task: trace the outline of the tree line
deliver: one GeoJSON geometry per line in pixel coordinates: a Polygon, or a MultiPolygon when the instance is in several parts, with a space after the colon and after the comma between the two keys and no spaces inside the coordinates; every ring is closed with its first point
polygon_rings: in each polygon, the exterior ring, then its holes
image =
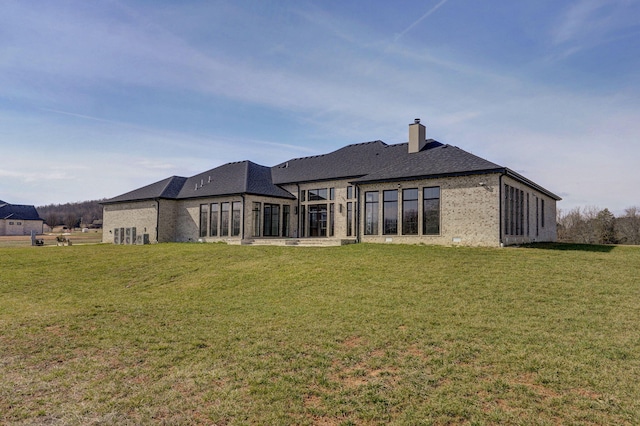
{"type": "Polygon", "coordinates": [[[44,219],[45,223],[51,227],[60,226],[65,226],[70,229],[81,227],[89,227],[96,224],[98,220],[101,225],[103,217],[103,211],[102,207],[99,203],[106,199],[94,200],[79,202],[60,204],[53,204],[36,207],[39,216],[44,219]]]}
{"type": "Polygon", "coordinates": [[[630,207],[625,210],[623,215],[617,217],[606,208],[602,210],[596,207],[578,207],[568,211],[558,210],[557,217],[558,241],[563,242],[590,244],[621,244],[640,245],[640,207],[630,207]]]}

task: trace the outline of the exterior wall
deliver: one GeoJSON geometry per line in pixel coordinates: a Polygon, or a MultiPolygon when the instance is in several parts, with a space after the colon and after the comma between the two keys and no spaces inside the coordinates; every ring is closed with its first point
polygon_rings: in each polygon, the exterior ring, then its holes
{"type": "Polygon", "coordinates": [[[419,243],[443,245],[500,246],[499,174],[491,174],[397,182],[360,185],[360,234],[362,242],[383,243],[403,243],[414,244],[419,243]],[[440,233],[436,235],[422,235],[423,217],[423,187],[440,187],[440,233]],[[402,189],[418,188],[418,235],[402,235],[402,189]],[[383,190],[395,190],[398,189],[398,235],[383,235],[383,190]],[[365,235],[365,193],[369,191],[380,191],[378,210],[378,235],[365,235]]]}
{"type": "Polygon", "coordinates": [[[553,242],[557,240],[556,210],[556,200],[512,178],[506,176],[502,178],[503,188],[502,190],[503,196],[502,208],[503,212],[502,230],[503,236],[503,241],[505,245],[521,244],[535,242],[553,242]],[[511,230],[510,220],[508,217],[510,214],[505,195],[506,190],[505,185],[521,191],[523,195],[521,219],[521,231],[511,230]],[[543,202],[544,200],[544,208],[542,208],[543,202]]]}
{"type": "Polygon", "coordinates": [[[158,234],[158,242],[172,242],[176,241],[176,234],[178,211],[178,202],[174,200],[159,200],[159,204],[160,208],[158,218],[158,226],[157,230],[158,234]]]}
{"type": "MultiPolygon", "coordinates": [[[[209,220],[207,220],[208,228],[205,236],[200,237],[200,205],[205,204],[210,208],[211,203],[217,203],[228,202],[230,203],[243,201],[242,196],[217,197],[211,197],[199,199],[183,200],[178,202],[176,214],[176,233],[174,241],[179,242],[195,242],[199,241],[206,242],[223,242],[239,244],[242,239],[242,228],[239,236],[232,236],[231,233],[227,236],[209,236],[209,220]]],[[[230,223],[232,214],[230,210],[230,223]]],[[[245,220],[241,216],[241,221],[245,220]]]]}
{"type": "Polygon", "coordinates": [[[6,219],[2,219],[0,222],[0,236],[9,236],[30,235],[32,230],[39,234],[43,234],[43,221],[39,220],[6,219]]]}
{"type": "MultiPolygon", "coordinates": [[[[104,205],[103,242],[114,242],[114,229],[136,227],[137,235],[148,234],[150,242],[225,242],[239,245],[243,239],[262,238],[302,238],[309,235],[309,206],[316,204],[327,204],[327,238],[346,239],[359,237],[361,242],[483,246],[497,246],[556,240],[556,200],[512,178],[498,174],[477,175],[372,184],[350,185],[349,180],[341,180],[285,185],[284,189],[299,197],[301,192],[305,191],[305,199],[292,200],[261,196],[245,195],[184,200],[154,200],[104,205]],[[211,203],[242,202],[240,235],[210,236],[210,213],[211,203]],[[423,235],[423,188],[440,187],[440,232],[436,235],[423,235]],[[418,235],[402,235],[402,189],[418,188],[418,235]],[[384,235],[383,212],[384,207],[383,190],[398,190],[398,232],[393,235],[384,235]],[[369,191],[379,191],[378,235],[365,235],[365,194],[369,191]],[[280,205],[278,237],[264,237],[264,203],[280,205]],[[509,199],[505,200],[505,188],[512,188],[522,194],[518,214],[522,219],[517,232],[511,231],[509,221],[509,199]],[[208,206],[206,236],[200,236],[200,207],[203,203],[208,206]],[[289,235],[282,235],[283,205],[290,205],[289,235]],[[309,201],[309,190],[327,188],[327,200],[309,201]],[[353,226],[351,235],[347,235],[347,205],[353,202],[353,226]],[[260,236],[254,233],[255,216],[254,205],[260,202],[260,236]],[[353,189],[353,198],[347,199],[347,189],[351,185],[353,189]],[[330,188],[334,189],[334,198],[329,200],[330,188]],[[328,231],[333,220],[333,235],[328,231]],[[329,205],[333,205],[333,219],[330,211],[329,205]]],[[[37,232],[42,232],[42,222],[38,222],[37,232]]],[[[4,225],[0,220],[0,236],[4,225]]],[[[234,214],[230,211],[230,224],[234,214]]]]}
{"type": "Polygon", "coordinates": [[[103,206],[103,243],[114,243],[114,228],[128,228],[135,227],[138,235],[149,234],[149,240],[153,243],[158,242],[156,233],[157,223],[157,203],[153,200],[135,202],[111,204],[103,206]]]}
{"type": "Polygon", "coordinates": [[[245,239],[258,238],[297,238],[298,234],[297,229],[297,225],[298,215],[296,214],[297,200],[293,200],[269,197],[261,196],[254,196],[246,195],[245,200],[244,219],[245,239]],[[279,229],[278,236],[265,236],[264,209],[265,203],[279,205],[279,223],[278,227],[279,229]],[[283,208],[286,204],[289,208],[288,235],[284,235],[283,230],[283,208]],[[259,218],[259,223],[260,229],[257,236],[255,232],[255,220],[254,203],[260,203],[259,218]]]}
{"type": "MultiPolygon", "coordinates": [[[[331,181],[324,181],[300,184],[298,190],[306,192],[305,201],[300,200],[300,214],[302,214],[302,207],[304,207],[306,217],[304,219],[304,229],[302,229],[302,217],[299,218],[300,230],[300,237],[308,235],[309,221],[308,206],[315,204],[334,204],[334,210],[333,221],[334,231],[333,236],[329,235],[329,223],[332,219],[328,208],[327,223],[327,237],[332,238],[356,238],[356,225],[354,224],[351,237],[347,235],[347,202],[354,202],[354,207],[353,216],[355,221],[356,215],[356,205],[357,201],[356,194],[356,186],[349,184],[350,180],[335,180],[331,181]],[[328,192],[333,187],[335,192],[334,199],[328,199],[324,201],[309,201],[308,190],[327,188],[328,192]],[[347,199],[347,187],[353,186],[353,199],[347,199]]],[[[294,194],[299,197],[300,195],[290,191],[294,194]]]]}

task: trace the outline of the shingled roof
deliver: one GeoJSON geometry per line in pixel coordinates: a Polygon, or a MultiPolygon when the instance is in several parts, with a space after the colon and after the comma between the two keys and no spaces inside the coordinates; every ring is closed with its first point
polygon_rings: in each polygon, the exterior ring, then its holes
{"type": "Polygon", "coordinates": [[[176,198],[180,199],[240,194],[247,194],[260,195],[290,199],[296,199],[292,194],[277,186],[272,181],[271,168],[248,161],[242,161],[226,164],[194,176],[188,179],[176,198]]]}
{"type": "Polygon", "coordinates": [[[292,159],[272,167],[273,182],[277,184],[360,177],[400,160],[406,153],[407,149],[406,145],[389,145],[379,140],[370,142],[349,145],[330,153],[316,156],[292,159]]]}
{"type": "Polygon", "coordinates": [[[11,204],[4,202],[0,202],[0,219],[28,220],[42,220],[39,215],[36,209],[33,205],[17,205],[11,204]]]}
{"type": "Polygon", "coordinates": [[[290,199],[296,199],[291,193],[272,183],[271,168],[259,165],[250,161],[240,161],[226,164],[193,176],[189,178],[174,176],[107,200],[101,204],[107,204],[152,199],[183,199],[242,194],[251,194],[290,199]]]}
{"type": "Polygon", "coordinates": [[[436,141],[431,140],[417,153],[408,153],[407,144],[402,144],[404,155],[399,159],[383,168],[374,171],[353,181],[359,183],[413,179],[485,172],[498,172],[505,168],[476,156],[454,146],[442,144],[436,141]]]}
{"type": "Polygon", "coordinates": [[[105,201],[101,204],[154,199],[175,199],[183,186],[187,178],[177,176],[173,176],[162,180],[143,187],[118,196],[105,201]]]}
{"type": "Polygon", "coordinates": [[[184,199],[243,194],[261,195],[295,200],[293,195],[278,185],[342,179],[347,179],[354,183],[368,183],[487,173],[504,173],[536,187],[556,199],[560,198],[507,168],[491,162],[454,146],[448,145],[429,139],[421,142],[418,152],[409,153],[409,143],[388,145],[380,140],[349,145],[327,154],[292,159],[269,168],[249,161],[229,163],[188,178],[174,176],[103,202],[102,204],[158,198],[184,199]]]}

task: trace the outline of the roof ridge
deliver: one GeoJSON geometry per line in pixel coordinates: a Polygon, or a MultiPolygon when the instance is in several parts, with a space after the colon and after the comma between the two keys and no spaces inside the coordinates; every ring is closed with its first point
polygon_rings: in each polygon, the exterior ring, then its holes
{"type": "Polygon", "coordinates": [[[315,158],[324,157],[345,149],[351,147],[355,146],[371,144],[378,143],[385,145],[385,147],[392,146],[387,144],[381,140],[376,140],[372,141],[364,142],[350,144],[342,147],[330,152],[326,153],[308,156],[302,157],[298,157],[294,158],[278,163],[271,168],[277,168],[289,162],[301,160],[305,160],[315,158]]]}

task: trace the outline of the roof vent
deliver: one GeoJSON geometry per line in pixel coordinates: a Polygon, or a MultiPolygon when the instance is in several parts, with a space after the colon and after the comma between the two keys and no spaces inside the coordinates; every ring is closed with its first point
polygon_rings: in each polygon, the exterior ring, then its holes
{"type": "Polygon", "coordinates": [[[415,120],[414,118],[414,124],[420,124],[420,118],[416,118],[415,120]]]}

